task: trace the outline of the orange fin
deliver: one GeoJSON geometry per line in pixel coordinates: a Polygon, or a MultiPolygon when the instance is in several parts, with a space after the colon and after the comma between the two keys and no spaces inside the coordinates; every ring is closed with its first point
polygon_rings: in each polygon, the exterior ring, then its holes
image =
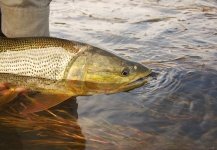
{"type": "Polygon", "coordinates": [[[1,108],[6,104],[10,102],[14,99],[16,98],[19,93],[20,92],[17,92],[12,89],[7,89],[9,90],[6,90],[2,92],[3,94],[0,98],[0,108],[1,108]]]}
{"type": "Polygon", "coordinates": [[[65,95],[49,94],[38,94],[33,98],[29,97],[28,95],[24,94],[24,96],[30,100],[31,100],[31,104],[26,107],[21,113],[22,114],[32,113],[37,112],[48,109],[62,102],[71,97],[70,95],[65,95]]]}

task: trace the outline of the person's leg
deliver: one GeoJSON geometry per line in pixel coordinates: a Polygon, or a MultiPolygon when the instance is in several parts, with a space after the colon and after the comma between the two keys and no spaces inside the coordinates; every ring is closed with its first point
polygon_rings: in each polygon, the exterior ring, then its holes
{"type": "Polygon", "coordinates": [[[2,27],[1,22],[2,22],[1,19],[1,8],[0,10],[0,37],[5,37],[5,36],[2,31],[2,27]]]}
{"type": "Polygon", "coordinates": [[[43,36],[49,36],[49,5],[51,0],[43,0],[39,1],[33,0],[10,0],[4,1],[6,0],[0,0],[2,17],[2,31],[5,36],[10,37],[29,37],[38,36],[36,37],[43,36]]]}

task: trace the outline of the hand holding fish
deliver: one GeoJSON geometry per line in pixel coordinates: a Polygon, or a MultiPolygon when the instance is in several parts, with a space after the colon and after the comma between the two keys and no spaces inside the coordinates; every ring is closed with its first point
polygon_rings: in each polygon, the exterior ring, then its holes
{"type": "MultiPolygon", "coordinates": [[[[2,83],[0,83],[0,92],[2,95],[6,95],[4,94],[7,93],[8,89],[9,90],[7,86],[8,85],[6,85],[2,83]],[[3,91],[4,91],[4,92],[3,93],[3,91]]],[[[27,93],[28,91],[28,89],[26,88],[21,87],[17,87],[15,90],[16,92],[21,93],[27,93]]]]}

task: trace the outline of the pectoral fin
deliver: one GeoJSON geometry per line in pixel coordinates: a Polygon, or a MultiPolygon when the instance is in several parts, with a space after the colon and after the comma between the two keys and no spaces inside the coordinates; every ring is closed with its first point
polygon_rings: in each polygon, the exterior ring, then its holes
{"type": "Polygon", "coordinates": [[[30,100],[31,100],[31,104],[26,107],[21,113],[22,114],[32,113],[37,112],[48,109],[62,102],[71,97],[71,95],[65,95],[49,94],[38,94],[32,98],[27,95],[23,95],[30,100]]]}
{"type": "Polygon", "coordinates": [[[1,108],[6,104],[10,102],[14,99],[16,98],[19,93],[20,92],[17,92],[12,89],[7,89],[9,90],[4,90],[6,91],[2,92],[3,94],[0,98],[0,108],[1,108]]]}

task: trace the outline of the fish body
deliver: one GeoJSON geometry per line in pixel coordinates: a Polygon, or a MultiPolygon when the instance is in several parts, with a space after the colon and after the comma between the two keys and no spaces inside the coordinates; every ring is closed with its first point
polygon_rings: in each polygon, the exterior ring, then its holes
{"type": "Polygon", "coordinates": [[[67,88],[67,84],[66,79],[67,73],[74,61],[78,57],[80,48],[86,48],[77,43],[61,39],[53,38],[2,38],[0,41],[0,82],[5,83],[10,87],[16,88],[21,86],[29,89],[33,91],[38,91],[44,93],[59,93],[59,94],[67,92],[67,94],[77,94],[71,92],[67,88]]]}
{"type": "MultiPolygon", "coordinates": [[[[49,108],[59,103],[72,96],[87,95],[91,95],[99,93],[112,93],[129,90],[140,86],[145,83],[144,79],[151,71],[141,64],[124,59],[112,53],[87,44],[57,38],[45,37],[36,37],[32,38],[0,38],[0,83],[6,83],[9,88],[14,89],[18,87],[23,87],[41,93],[34,97],[35,101],[22,112],[27,113],[35,112],[49,108]]],[[[0,101],[6,101],[6,97],[1,97],[0,101]]],[[[14,94],[11,99],[17,95],[11,90],[11,94],[14,94]]]]}

